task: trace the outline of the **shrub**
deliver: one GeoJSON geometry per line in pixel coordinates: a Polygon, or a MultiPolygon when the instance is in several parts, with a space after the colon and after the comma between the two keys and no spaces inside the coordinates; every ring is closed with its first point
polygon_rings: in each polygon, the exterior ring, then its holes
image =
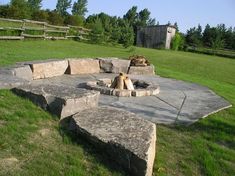
{"type": "Polygon", "coordinates": [[[0,5],[0,17],[7,18],[8,16],[10,6],[8,5],[0,5]]]}
{"type": "Polygon", "coordinates": [[[42,21],[47,22],[49,17],[49,15],[47,11],[41,10],[37,10],[39,11],[34,11],[32,14],[32,19],[38,21],[42,21]]]}
{"type": "Polygon", "coordinates": [[[175,35],[175,36],[172,41],[171,44],[171,49],[174,50],[183,50],[184,48],[184,37],[182,36],[183,35],[177,32],[175,35]]]}
{"type": "Polygon", "coordinates": [[[65,19],[64,23],[67,25],[79,26],[83,26],[84,18],[82,16],[74,15],[68,15],[65,19]]]}
{"type": "Polygon", "coordinates": [[[53,24],[54,25],[63,25],[64,24],[64,20],[62,16],[55,11],[52,11],[48,13],[49,17],[48,18],[49,23],[53,24]]]}
{"type": "Polygon", "coordinates": [[[89,25],[90,26],[92,30],[90,36],[92,44],[93,43],[102,43],[104,40],[104,30],[101,20],[98,18],[94,21],[95,22],[89,25]]]}

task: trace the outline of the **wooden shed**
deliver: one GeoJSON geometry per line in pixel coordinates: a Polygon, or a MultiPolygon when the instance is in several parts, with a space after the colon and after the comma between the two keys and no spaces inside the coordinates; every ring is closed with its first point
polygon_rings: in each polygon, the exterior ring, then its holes
{"type": "Polygon", "coordinates": [[[161,48],[170,49],[170,46],[172,38],[175,36],[176,30],[175,26],[167,25],[158,25],[156,26],[139,27],[137,30],[137,32],[136,45],[140,47],[153,48],[161,48]]]}

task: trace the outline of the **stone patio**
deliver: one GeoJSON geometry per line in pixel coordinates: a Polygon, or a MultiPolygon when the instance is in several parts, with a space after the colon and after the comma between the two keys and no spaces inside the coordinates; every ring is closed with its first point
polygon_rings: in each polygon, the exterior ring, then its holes
{"type": "MultiPolygon", "coordinates": [[[[195,84],[157,76],[141,75],[128,75],[132,79],[136,79],[143,80],[159,85],[161,90],[159,94],[154,96],[138,97],[118,97],[106,95],[101,94],[99,100],[99,106],[107,106],[114,107],[126,110],[134,113],[142,117],[155,123],[172,124],[180,124],[189,125],[209,115],[231,106],[231,104],[222,98],[206,87],[195,84]]],[[[91,81],[107,78],[114,78],[117,74],[98,73],[100,74],[72,75],[64,75],[57,77],[50,78],[31,81],[33,85],[38,85],[45,84],[65,86],[78,87],[83,88],[85,83],[91,81]]]]}
{"type": "MultiPolygon", "coordinates": [[[[191,83],[167,78],[164,78],[154,75],[154,66],[152,65],[145,67],[136,67],[135,73],[127,75],[132,79],[141,80],[156,86],[156,93],[149,96],[131,97],[118,97],[101,94],[99,100],[99,105],[104,106],[102,105],[123,109],[141,116],[142,117],[155,123],[172,124],[182,124],[189,125],[202,118],[206,117],[211,114],[231,106],[231,104],[206,87],[191,83]]],[[[52,59],[44,61],[37,61],[21,63],[18,63],[14,66],[6,68],[0,68],[0,88],[12,88],[27,84],[36,85],[57,85],[65,87],[81,88],[85,88],[88,82],[96,82],[102,79],[113,79],[121,71],[125,73],[133,73],[131,69],[134,66],[130,66],[130,60],[123,60],[116,58],[99,58],[95,59],[74,59],[60,60],[52,59]]],[[[115,90],[117,94],[113,91],[112,93],[118,96],[118,91],[115,90]]],[[[105,88],[104,92],[107,91],[105,88]]]]}
{"type": "Polygon", "coordinates": [[[151,176],[155,154],[156,130],[156,124],[176,124],[189,125],[211,114],[232,106],[230,103],[206,87],[191,83],[167,78],[163,78],[155,75],[155,69],[153,65],[142,67],[130,65],[130,60],[122,60],[115,58],[98,58],[96,59],[79,59],[53,60],[19,63],[14,66],[7,68],[0,68],[0,89],[11,89],[16,94],[27,98],[40,107],[56,115],[61,119],[70,119],[70,129],[74,130],[79,137],[83,136],[96,147],[103,149],[109,157],[129,173],[133,175],[142,176],[151,176]],[[111,89],[107,90],[108,87],[99,88],[97,83],[101,80],[113,80],[119,72],[124,72],[130,79],[139,81],[137,85],[142,84],[147,86],[142,86],[134,92],[127,90],[120,92],[121,89],[111,89]],[[97,86],[93,87],[88,87],[89,83],[97,86]],[[128,97],[124,92],[129,91],[128,97]]]}

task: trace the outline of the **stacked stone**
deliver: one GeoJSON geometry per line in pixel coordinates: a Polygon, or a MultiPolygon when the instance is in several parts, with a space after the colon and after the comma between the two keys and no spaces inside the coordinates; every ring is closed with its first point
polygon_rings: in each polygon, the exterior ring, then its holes
{"type": "Polygon", "coordinates": [[[130,67],[128,73],[128,74],[139,75],[154,75],[155,73],[155,69],[153,65],[151,65],[149,61],[143,56],[138,55],[134,55],[129,57],[129,60],[131,60],[130,67]]]}

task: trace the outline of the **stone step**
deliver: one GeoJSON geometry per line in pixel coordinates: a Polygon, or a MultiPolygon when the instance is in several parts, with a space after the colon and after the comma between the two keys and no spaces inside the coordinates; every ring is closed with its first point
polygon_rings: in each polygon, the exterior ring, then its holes
{"type": "Polygon", "coordinates": [[[2,74],[1,72],[0,77],[0,89],[9,89],[23,85],[28,84],[29,84],[29,81],[25,80],[21,78],[19,78],[15,76],[8,74],[2,74]]]}
{"type": "Polygon", "coordinates": [[[33,80],[32,79],[32,73],[31,68],[27,65],[15,65],[13,66],[0,68],[0,74],[8,75],[12,76],[16,76],[16,77],[29,81],[33,80]]]}
{"type": "Polygon", "coordinates": [[[42,109],[47,110],[53,114],[56,115],[62,119],[63,118],[68,117],[77,113],[80,111],[90,108],[95,108],[98,104],[99,92],[76,88],[64,86],[52,85],[24,85],[13,89],[13,92],[19,95],[27,98],[37,105],[41,107],[42,109]]]}
{"type": "Polygon", "coordinates": [[[108,107],[99,107],[97,108],[89,109],[82,111],[78,113],[73,116],[70,123],[70,127],[74,129],[78,135],[83,136],[86,140],[90,142],[106,154],[110,159],[114,161],[118,164],[124,169],[132,175],[139,176],[151,176],[154,162],[155,154],[156,132],[156,128],[155,124],[143,119],[138,117],[134,114],[126,111],[114,108],[108,107]]]}
{"type": "Polygon", "coordinates": [[[51,60],[40,61],[26,62],[25,65],[29,65],[32,71],[32,76],[34,80],[37,79],[41,79],[48,78],[52,77],[59,76],[63,75],[66,71],[68,67],[68,62],[69,61],[65,60],[49,59],[51,60]]]}
{"type": "Polygon", "coordinates": [[[127,60],[115,58],[96,58],[99,60],[101,72],[108,73],[121,73],[119,72],[127,73],[130,65],[130,60],[127,60]]]}
{"type": "Polygon", "coordinates": [[[69,67],[66,73],[69,74],[73,75],[80,74],[90,74],[99,73],[100,71],[100,69],[99,60],[93,59],[68,59],[69,67]]]}

